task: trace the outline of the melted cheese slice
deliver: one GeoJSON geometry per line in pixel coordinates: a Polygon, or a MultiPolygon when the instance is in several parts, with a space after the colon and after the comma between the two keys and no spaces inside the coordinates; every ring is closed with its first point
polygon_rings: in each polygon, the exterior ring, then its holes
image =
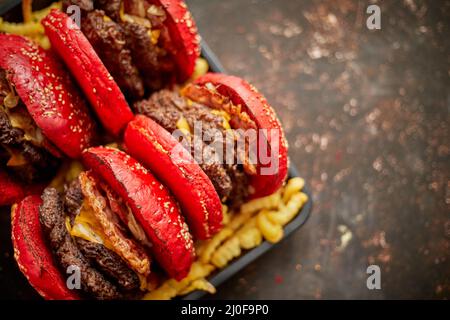
{"type": "Polygon", "coordinates": [[[188,136],[192,133],[192,131],[189,124],[186,119],[182,115],[177,121],[176,126],[181,132],[188,136]]]}
{"type": "Polygon", "coordinates": [[[108,249],[113,250],[113,246],[112,245],[105,235],[101,226],[97,220],[92,210],[83,204],[83,205],[79,213],[74,220],[72,228],[68,222],[69,227],[68,229],[72,237],[78,237],[92,242],[101,244],[108,248],[108,249]]]}
{"type": "MultiPolygon", "coordinates": [[[[104,245],[107,248],[112,251],[114,251],[114,248],[104,233],[102,227],[96,218],[92,210],[87,206],[83,204],[83,205],[79,213],[74,220],[73,226],[71,226],[70,219],[69,217],[66,217],[66,227],[72,237],[78,237],[88,241],[104,245]]],[[[143,275],[136,273],[140,281],[140,289],[145,290],[147,286],[147,279],[143,275]]]]}
{"type": "Polygon", "coordinates": [[[230,130],[231,128],[229,121],[231,120],[231,116],[226,112],[227,111],[214,109],[210,111],[212,112],[211,113],[215,115],[219,116],[223,118],[223,121],[222,126],[225,128],[223,129],[230,130]]]}

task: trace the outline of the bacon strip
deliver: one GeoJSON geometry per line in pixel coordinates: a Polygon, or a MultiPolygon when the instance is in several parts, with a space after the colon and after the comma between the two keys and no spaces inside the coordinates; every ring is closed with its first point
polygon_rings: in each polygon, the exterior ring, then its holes
{"type": "Polygon", "coordinates": [[[141,247],[134,241],[126,237],[119,224],[118,218],[108,206],[106,199],[100,192],[96,182],[88,173],[84,172],[80,174],[80,179],[82,190],[88,205],[92,208],[96,218],[102,227],[105,234],[110,241],[116,253],[123,258],[134,271],[146,277],[150,274],[150,259],[141,247]]]}

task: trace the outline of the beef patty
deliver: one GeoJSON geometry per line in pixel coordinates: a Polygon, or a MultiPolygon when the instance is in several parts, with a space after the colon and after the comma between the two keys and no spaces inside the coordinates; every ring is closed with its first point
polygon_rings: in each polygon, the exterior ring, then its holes
{"type": "Polygon", "coordinates": [[[79,212],[83,202],[83,197],[78,179],[66,186],[65,195],[61,195],[53,188],[46,188],[42,195],[43,202],[39,211],[40,222],[44,233],[54,254],[55,259],[64,275],[69,266],[77,266],[80,270],[82,291],[88,296],[97,299],[117,299],[127,297],[135,297],[139,295],[140,281],[138,277],[116,253],[110,250],[100,243],[96,243],[76,237],[72,237],[67,229],[66,220],[66,212],[71,218],[79,212]]]}
{"type": "MultiPolygon", "coordinates": [[[[139,101],[135,103],[133,107],[136,113],[142,114],[151,118],[172,134],[177,128],[177,124],[180,118],[184,118],[192,129],[196,123],[201,123],[201,135],[211,138],[218,132],[222,134],[223,141],[226,143],[226,131],[223,125],[224,118],[219,115],[212,113],[210,108],[198,103],[192,102],[190,103],[177,92],[168,90],[160,90],[152,95],[149,99],[139,101]]],[[[242,165],[234,163],[226,163],[223,158],[212,156],[214,150],[214,146],[206,144],[202,139],[196,139],[188,133],[183,133],[188,136],[189,145],[185,145],[194,157],[196,153],[196,148],[201,148],[202,152],[202,158],[199,164],[203,170],[212,182],[217,192],[222,200],[227,200],[232,207],[238,207],[248,195],[248,179],[246,174],[244,173],[242,165]],[[198,144],[199,140],[202,145],[198,144]]],[[[225,144],[222,150],[226,150],[225,144]]]]}
{"type": "Polygon", "coordinates": [[[168,31],[163,23],[165,16],[150,14],[147,9],[150,4],[142,0],[124,2],[123,11],[127,17],[124,21],[120,13],[121,5],[121,0],[66,0],[62,2],[64,8],[70,5],[77,5],[82,9],[81,29],[120,88],[124,93],[128,100],[135,101],[144,97],[145,90],[152,92],[174,82],[175,72],[176,67],[171,54],[162,47],[170,47],[170,37],[168,31]]]}
{"type": "Polygon", "coordinates": [[[56,190],[52,188],[48,188],[43,191],[42,198],[43,202],[40,208],[39,216],[41,225],[57,260],[64,274],[69,267],[74,266],[78,267],[80,271],[81,285],[84,291],[98,299],[110,299],[119,298],[118,288],[105,278],[100,272],[95,269],[81,252],[76,243],[70,235],[66,227],[63,203],[60,196],[56,190]]]}
{"type": "Polygon", "coordinates": [[[20,99],[16,100],[16,105],[12,108],[7,106],[6,99],[9,94],[14,93],[14,89],[8,82],[6,72],[0,68],[0,149],[2,149],[3,159],[15,158],[15,161],[9,162],[9,164],[3,163],[0,166],[7,165],[8,169],[23,180],[27,182],[33,182],[50,178],[55,169],[59,164],[59,160],[48,151],[43,145],[46,144],[51,145],[43,136],[41,142],[32,141],[26,134],[23,128],[13,126],[11,117],[13,116],[17,119],[22,119],[26,126],[32,126],[32,131],[37,132],[37,127],[20,99]]]}

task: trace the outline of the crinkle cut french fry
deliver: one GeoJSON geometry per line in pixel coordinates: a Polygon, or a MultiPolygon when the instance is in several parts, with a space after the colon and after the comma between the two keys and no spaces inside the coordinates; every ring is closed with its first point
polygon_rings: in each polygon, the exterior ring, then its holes
{"type": "Polygon", "coordinates": [[[244,229],[239,232],[238,232],[237,236],[239,240],[241,248],[248,250],[256,247],[261,244],[262,240],[262,234],[260,230],[255,226],[244,229]]]}
{"type": "Polygon", "coordinates": [[[31,1],[29,1],[24,11],[25,22],[21,23],[16,23],[5,21],[0,17],[0,32],[3,32],[12,34],[21,35],[27,37],[36,42],[45,49],[50,49],[50,43],[45,34],[44,29],[40,22],[52,9],[56,8],[61,9],[62,5],[61,2],[53,3],[48,7],[31,13],[31,1]]]}
{"type": "Polygon", "coordinates": [[[217,293],[216,292],[216,288],[209,282],[206,279],[202,278],[203,279],[198,279],[192,282],[190,285],[179,292],[178,295],[185,295],[191,292],[196,290],[200,290],[205,291],[211,294],[217,293]]]}
{"type": "Polygon", "coordinates": [[[267,215],[267,211],[262,210],[258,215],[257,214],[256,221],[257,225],[263,236],[266,240],[272,243],[276,243],[280,241],[283,237],[284,233],[283,229],[281,225],[277,223],[275,223],[268,219],[267,215]]]}
{"type": "Polygon", "coordinates": [[[172,280],[168,280],[175,282],[174,286],[178,289],[178,291],[185,287],[191,282],[197,279],[206,277],[214,270],[214,266],[210,264],[204,264],[197,261],[193,263],[190,271],[187,277],[180,281],[172,280]]]}
{"type": "MultiPolygon", "coordinates": [[[[161,286],[144,297],[153,299],[158,298],[169,299],[178,295],[186,294],[194,290],[203,290],[215,293],[215,289],[205,278],[215,267],[222,268],[235,258],[241,255],[241,249],[248,250],[261,244],[263,238],[274,243],[281,240],[284,232],[282,227],[293,219],[298,213],[301,208],[308,200],[308,196],[301,192],[304,185],[304,180],[300,178],[294,178],[289,180],[286,186],[268,197],[254,200],[243,205],[240,212],[231,216],[228,224],[224,220],[225,228],[211,239],[200,244],[196,251],[200,260],[194,264],[188,277],[179,282],[172,279],[168,280],[161,286]],[[205,266],[209,266],[210,271],[204,272],[205,266]],[[208,262],[212,264],[203,264],[208,262]]],[[[223,207],[224,213],[227,208],[223,207]]]]}
{"type": "Polygon", "coordinates": [[[208,263],[211,259],[211,257],[214,252],[221,244],[223,242],[229,237],[233,234],[233,230],[229,229],[230,228],[224,227],[220,232],[213,236],[213,238],[208,241],[204,243],[200,253],[199,254],[200,261],[203,263],[208,263]]]}
{"type": "Polygon", "coordinates": [[[290,179],[284,189],[283,194],[283,202],[286,204],[290,200],[291,196],[295,194],[300,192],[303,188],[305,184],[305,182],[303,178],[297,177],[295,177],[290,179]]]}
{"type": "Polygon", "coordinates": [[[281,194],[279,189],[278,191],[268,196],[261,198],[255,199],[243,204],[241,207],[241,213],[246,214],[250,213],[254,213],[263,209],[271,209],[278,208],[281,203],[281,194]]]}
{"type": "Polygon", "coordinates": [[[240,212],[236,213],[233,217],[230,222],[226,227],[232,230],[235,231],[238,229],[252,217],[253,214],[254,213],[249,211],[244,213],[240,212]]]}
{"type": "Polygon", "coordinates": [[[228,240],[220,247],[216,251],[213,255],[211,261],[217,268],[222,268],[228,264],[228,262],[237,257],[241,254],[241,251],[239,239],[237,237],[233,237],[228,240]]]}
{"type": "Polygon", "coordinates": [[[224,204],[222,204],[222,208],[223,220],[222,222],[224,226],[228,224],[229,223],[231,218],[230,219],[230,214],[228,210],[228,206],[224,204]]]}
{"type": "Polygon", "coordinates": [[[262,242],[262,238],[261,233],[257,228],[256,223],[256,219],[257,218],[253,217],[247,221],[236,233],[234,237],[238,237],[241,248],[245,249],[249,249],[254,247],[258,245],[262,242]]]}
{"type": "Polygon", "coordinates": [[[271,211],[266,213],[269,220],[270,220],[274,223],[277,223],[283,226],[292,220],[299,212],[302,207],[308,200],[308,196],[304,193],[298,193],[291,196],[291,198],[287,204],[278,211],[271,211]]]}
{"type": "Polygon", "coordinates": [[[211,239],[207,242],[205,244],[203,248],[201,249],[200,260],[203,263],[207,263],[210,261],[213,254],[216,250],[221,244],[224,241],[233,234],[233,230],[232,230],[227,227],[225,227],[211,239]]]}
{"type": "Polygon", "coordinates": [[[15,23],[4,21],[0,17],[0,31],[2,32],[31,37],[36,36],[43,36],[44,34],[44,29],[40,22],[20,23],[15,23]]]}
{"type": "Polygon", "coordinates": [[[144,295],[143,300],[169,300],[177,296],[177,291],[176,289],[172,287],[167,283],[163,283],[160,287],[152,291],[151,291],[144,295]]]}
{"type": "Polygon", "coordinates": [[[178,295],[180,291],[189,286],[191,282],[195,281],[195,280],[207,277],[214,269],[214,266],[209,264],[203,264],[199,262],[194,262],[189,273],[185,278],[180,281],[177,281],[173,279],[170,279],[166,281],[158,288],[144,295],[143,300],[159,300],[170,299],[178,295]]]}

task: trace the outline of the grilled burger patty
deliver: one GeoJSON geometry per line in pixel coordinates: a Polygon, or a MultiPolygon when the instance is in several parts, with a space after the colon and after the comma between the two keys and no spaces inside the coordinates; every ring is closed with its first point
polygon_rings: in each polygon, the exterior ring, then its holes
{"type": "Polygon", "coordinates": [[[136,99],[144,96],[144,89],[143,82],[139,75],[139,71],[133,62],[130,50],[126,47],[126,34],[120,25],[107,17],[103,11],[99,10],[95,10],[87,13],[85,17],[82,21],[81,29],[92,45],[104,64],[126,96],[136,99]]]}
{"type": "Polygon", "coordinates": [[[169,53],[156,43],[170,43],[169,35],[162,22],[165,17],[148,13],[144,8],[146,4],[142,1],[138,0],[129,1],[125,3],[123,12],[128,18],[124,21],[120,13],[121,1],[117,0],[110,1],[103,0],[99,1],[87,0],[64,0],[64,7],[74,4],[79,6],[82,11],[81,30],[92,45],[104,64],[127,98],[131,100],[137,100],[143,97],[145,89],[151,92],[160,89],[172,81],[175,64],[171,61],[169,53]],[[152,36],[152,32],[158,33],[158,41],[152,36]]]}
{"type": "Polygon", "coordinates": [[[75,180],[65,187],[64,195],[60,195],[54,188],[46,188],[42,195],[43,203],[39,211],[40,222],[44,233],[54,254],[56,260],[64,275],[69,266],[74,265],[80,268],[82,290],[86,295],[98,299],[114,299],[140,296],[140,281],[137,275],[119,255],[102,244],[71,236],[67,228],[67,216],[72,225],[75,217],[82,209],[84,198],[79,178],[75,180]]]}
{"type": "Polygon", "coordinates": [[[77,266],[80,270],[81,284],[83,291],[97,299],[116,299],[120,297],[117,287],[109,281],[98,271],[93,267],[85,256],[81,252],[77,245],[68,232],[66,227],[64,209],[62,200],[57,191],[53,188],[46,188],[42,195],[43,204],[40,208],[40,222],[43,230],[46,235],[55,257],[62,269],[63,273],[71,266],[77,266]]]}
{"type": "Polygon", "coordinates": [[[100,244],[88,241],[80,238],[76,238],[76,243],[83,255],[87,258],[105,275],[116,282],[118,286],[124,290],[134,290],[139,288],[139,278],[124,262],[117,254],[100,244]]]}
{"type": "MultiPolygon", "coordinates": [[[[190,103],[177,92],[164,89],[156,92],[148,99],[137,102],[133,106],[136,113],[142,114],[151,118],[168,131],[172,133],[178,128],[177,124],[181,117],[185,119],[191,128],[194,128],[195,122],[199,121],[202,125],[202,134],[206,136],[210,136],[215,132],[221,132],[225,138],[226,133],[223,124],[223,118],[211,112],[211,109],[201,104],[194,102],[190,103]]],[[[237,208],[242,203],[248,194],[247,183],[248,179],[241,165],[237,164],[227,164],[221,159],[209,156],[208,147],[204,142],[202,146],[203,156],[203,160],[199,164],[203,170],[212,182],[219,196],[223,200],[227,200],[230,205],[237,208]]],[[[194,155],[195,151],[192,136],[188,150],[194,155]]]]}
{"type": "Polygon", "coordinates": [[[16,158],[7,163],[8,168],[22,179],[28,182],[49,178],[56,167],[58,166],[59,162],[43,145],[45,138],[40,136],[41,141],[31,141],[29,137],[27,139],[25,130],[36,132],[38,131],[37,127],[23,104],[15,94],[13,87],[8,83],[6,72],[0,68],[0,149],[3,149],[3,154],[9,155],[8,159],[16,158]],[[16,120],[16,125],[23,124],[23,128],[13,126],[12,117],[16,120]],[[14,95],[15,102],[11,105],[11,96],[14,95]],[[17,118],[20,120],[18,124],[17,118]]]}
{"type": "Polygon", "coordinates": [[[65,209],[73,218],[80,210],[84,199],[79,179],[74,179],[70,184],[65,186],[64,203],[65,209]]]}

